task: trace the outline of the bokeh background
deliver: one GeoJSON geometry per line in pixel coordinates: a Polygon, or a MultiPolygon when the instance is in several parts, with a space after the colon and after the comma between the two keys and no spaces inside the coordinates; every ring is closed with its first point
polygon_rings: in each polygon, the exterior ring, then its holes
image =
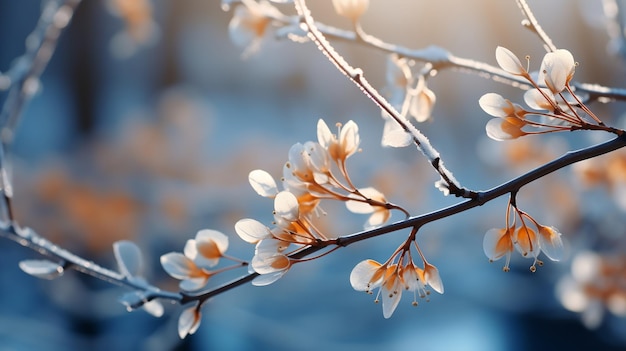
{"type": "MultiPolygon", "coordinates": [[[[254,249],[237,238],[232,225],[244,216],[271,222],[272,201],[256,195],[247,183],[247,172],[261,167],[278,178],[292,143],[315,140],[317,119],[324,118],[330,125],[352,119],[359,124],[363,151],[350,159],[349,166],[356,184],[376,187],[416,216],[457,202],[442,196],[432,185],[438,178],[415,148],[390,149],[379,146],[383,122],[377,109],[311,45],[273,39],[269,32],[257,53],[242,60],[242,49],[229,40],[228,25],[234,11],[223,11],[218,0],[154,0],[148,13],[149,31],[139,42],[128,41],[132,26],[113,11],[107,0],[92,0],[81,3],[42,79],[42,89],[29,104],[20,123],[13,153],[16,210],[20,221],[55,242],[107,267],[115,267],[111,244],[120,239],[132,240],[142,248],[146,265],[145,276],[160,287],[175,290],[178,284],[160,270],[159,255],[180,250],[202,228],[218,229],[230,236],[230,255],[249,259],[254,249]]],[[[584,328],[579,315],[562,308],[554,289],[570,269],[571,257],[585,249],[624,255],[625,202],[600,182],[591,187],[575,168],[560,171],[522,189],[518,204],[541,222],[559,227],[567,241],[568,258],[562,263],[547,262],[533,274],[527,269],[531,262],[515,254],[510,273],[501,272],[503,262],[489,263],[482,251],[482,237],[489,228],[504,226],[506,198],[421,228],[419,242],[431,262],[438,266],[447,291],[414,309],[406,295],[391,320],[385,320],[371,296],[353,291],[347,279],[353,266],[365,258],[385,261],[407,233],[398,232],[350,246],[308,264],[297,265],[282,279],[267,287],[243,286],[214,298],[204,309],[200,331],[181,342],[175,329],[181,307],[168,304],[164,318],[156,319],[141,311],[130,313],[117,300],[125,290],[73,272],[53,281],[41,281],[20,271],[18,262],[38,255],[7,240],[0,244],[0,350],[380,350],[482,350],[567,349],[623,350],[626,346],[626,322],[608,313],[596,330],[584,328]]],[[[483,130],[488,118],[476,103],[483,94],[495,91],[521,102],[522,92],[462,71],[442,71],[428,83],[438,97],[432,120],[420,125],[463,186],[478,190],[491,188],[571,149],[606,140],[606,135],[591,133],[545,136],[504,143],[488,140],[483,130]]],[[[513,0],[441,1],[373,0],[362,21],[365,30],[385,40],[414,48],[438,45],[459,56],[495,64],[494,51],[499,44],[530,58],[532,67],[538,69],[543,53],[540,41],[519,24],[522,18],[513,0]]],[[[556,46],[569,49],[579,63],[576,80],[610,86],[623,86],[626,66],[619,53],[619,43],[611,40],[600,1],[528,1],[556,46]]],[[[0,0],[0,71],[5,72],[24,51],[24,43],[40,15],[41,1],[0,0]]],[[[382,89],[385,83],[385,53],[337,42],[337,48],[350,62],[363,68],[371,83],[382,89]]],[[[360,231],[365,219],[330,203],[323,225],[334,236],[360,231]]],[[[314,15],[323,22],[349,29],[348,23],[333,12],[330,0],[310,3],[314,15]]],[[[621,103],[591,106],[607,123],[624,126],[621,103]]],[[[215,277],[215,285],[235,276],[215,277]]]]}

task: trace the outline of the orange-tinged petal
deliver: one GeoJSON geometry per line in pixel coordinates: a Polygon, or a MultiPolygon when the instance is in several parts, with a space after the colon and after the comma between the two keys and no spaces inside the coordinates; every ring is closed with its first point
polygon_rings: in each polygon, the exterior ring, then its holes
{"type": "Polygon", "coordinates": [[[380,270],[381,264],[376,261],[368,259],[358,263],[351,272],[350,279],[351,286],[358,291],[369,291],[377,287],[381,280],[383,271],[380,270]]]}
{"type": "Polygon", "coordinates": [[[443,283],[440,276],[437,268],[431,264],[425,263],[424,272],[425,279],[427,284],[433,288],[433,289],[440,294],[444,294],[444,288],[443,283]]]}
{"type": "Polygon", "coordinates": [[[537,257],[540,249],[538,245],[538,239],[536,234],[534,230],[525,226],[521,226],[516,230],[515,237],[515,246],[518,250],[523,256],[537,257]]]}
{"type": "Polygon", "coordinates": [[[197,306],[193,306],[184,310],[181,314],[178,321],[178,330],[179,336],[182,340],[188,335],[194,334],[198,330],[200,323],[201,319],[201,315],[200,311],[197,306]]]}
{"type": "Polygon", "coordinates": [[[495,261],[501,258],[506,254],[512,252],[514,249],[513,243],[511,238],[510,231],[505,228],[493,228],[486,232],[483,241],[483,247],[485,255],[489,258],[490,261],[495,261]]]}
{"type": "Polygon", "coordinates": [[[547,257],[553,261],[559,261],[563,259],[564,253],[564,247],[563,242],[561,238],[561,233],[557,229],[553,227],[549,227],[540,225],[538,228],[539,237],[539,241],[541,250],[547,257]]]}

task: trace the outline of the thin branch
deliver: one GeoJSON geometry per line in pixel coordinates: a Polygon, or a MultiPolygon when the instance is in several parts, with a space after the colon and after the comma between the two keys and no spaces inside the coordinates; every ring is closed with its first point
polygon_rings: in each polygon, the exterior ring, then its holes
{"type": "Polygon", "coordinates": [[[522,13],[522,15],[527,18],[523,23],[523,25],[537,35],[544,44],[544,46],[548,52],[552,52],[557,50],[557,47],[553,43],[551,39],[539,24],[536,18],[525,0],[515,0],[522,13]]]}
{"type": "Polygon", "coordinates": [[[445,167],[438,151],[434,148],[425,135],[412,124],[401,114],[382,96],[378,92],[365,78],[362,70],[351,66],[342,56],[338,54],[324,36],[317,28],[314,20],[311,16],[304,0],[295,0],[297,10],[307,27],[308,35],[317,45],[319,50],[328,57],[338,70],[350,78],[361,90],[368,97],[385,112],[391,116],[405,131],[410,134],[417,148],[424,154],[435,169],[446,183],[447,190],[452,194],[458,197],[471,198],[475,197],[475,192],[462,187],[457,183],[449,170],[445,167]]]}
{"type": "MultiPolygon", "coordinates": [[[[525,79],[511,74],[494,65],[468,58],[460,57],[441,47],[434,45],[419,49],[413,49],[399,45],[388,43],[371,35],[361,36],[354,31],[342,29],[315,21],[315,27],[326,37],[330,39],[352,42],[385,52],[398,54],[399,56],[421,62],[431,63],[436,70],[455,69],[462,72],[476,74],[480,77],[526,90],[532,87],[525,79]]],[[[595,84],[580,83],[572,82],[571,85],[576,88],[576,92],[588,95],[584,102],[596,101],[605,102],[612,100],[626,100],[626,89],[602,86],[595,84]]],[[[282,17],[271,17],[278,22],[290,26],[294,19],[282,17]]]]}
{"type": "MultiPolygon", "coordinates": [[[[517,193],[522,187],[558,170],[581,161],[597,157],[622,148],[626,147],[626,133],[609,141],[596,145],[574,151],[568,152],[559,158],[552,161],[507,182],[486,191],[479,192],[477,197],[460,203],[425,214],[413,217],[385,226],[341,237],[324,245],[314,246],[309,247],[289,256],[292,259],[298,259],[309,256],[331,245],[345,247],[355,243],[411,227],[418,228],[428,223],[443,219],[474,208],[507,194],[517,193]]],[[[203,302],[210,298],[252,281],[256,277],[260,275],[257,273],[252,273],[234,280],[219,287],[196,295],[185,294],[181,303],[196,301],[203,302]]]]}
{"type": "Polygon", "coordinates": [[[107,269],[91,261],[85,259],[63,248],[56,245],[29,228],[20,228],[13,226],[0,228],[0,236],[3,236],[21,245],[52,259],[62,262],[62,267],[69,268],[115,285],[127,287],[136,290],[144,291],[150,293],[151,297],[179,301],[183,299],[180,293],[165,291],[146,283],[128,279],[123,275],[115,271],[107,269]]]}

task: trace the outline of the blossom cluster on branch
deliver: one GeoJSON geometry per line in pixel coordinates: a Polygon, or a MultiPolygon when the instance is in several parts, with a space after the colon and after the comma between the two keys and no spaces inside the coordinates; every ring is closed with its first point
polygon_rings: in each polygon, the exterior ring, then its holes
{"type": "MultiPolygon", "coordinates": [[[[610,154],[626,146],[624,130],[606,123],[591,110],[591,103],[602,98],[626,99],[617,89],[584,86],[573,80],[576,69],[581,69],[570,51],[557,48],[541,28],[524,0],[516,2],[526,20],[525,24],[547,49],[538,71],[530,71],[530,56],[522,60],[503,45],[495,49],[496,66],[457,57],[438,47],[414,50],[387,43],[365,32],[359,21],[371,5],[368,0],[332,0],[333,11],[350,22],[348,30],[325,25],[314,18],[305,1],[222,0],[222,8],[233,13],[227,29],[234,45],[241,47],[243,57],[249,57],[259,51],[270,33],[279,39],[287,38],[298,43],[313,43],[347,79],[351,80],[380,110],[382,147],[416,146],[439,179],[434,185],[445,195],[455,195],[461,202],[429,213],[415,215],[405,207],[392,203],[377,187],[357,185],[349,173],[348,159],[362,152],[358,123],[352,120],[330,127],[324,119],[318,119],[315,131],[317,141],[296,142],[289,150],[278,181],[268,171],[257,169],[249,171],[248,181],[255,193],[273,201],[271,224],[252,218],[240,218],[233,226],[236,236],[213,229],[202,229],[179,250],[160,255],[161,266],[167,274],[178,281],[178,291],[167,291],[151,284],[142,275],[142,254],[138,246],[128,241],[118,241],[112,246],[118,270],[103,268],[56,245],[16,221],[12,209],[12,187],[7,159],[16,122],[28,97],[19,94],[38,78],[50,57],[45,55],[56,42],[50,31],[60,32],[71,18],[79,1],[61,2],[51,9],[52,19],[42,16],[44,40],[23,58],[31,68],[14,74],[21,78],[8,86],[10,95],[5,102],[0,120],[3,138],[0,147],[0,170],[3,210],[1,228],[3,236],[46,255],[45,259],[25,260],[19,263],[22,270],[38,278],[54,279],[73,269],[131,289],[119,300],[130,310],[141,308],[158,317],[165,313],[161,301],[170,300],[185,306],[178,320],[178,334],[183,338],[199,330],[203,308],[210,298],[247,283],[258,286],[270,285],[286,275],[294,266],[340,251],[343,247],[378,236],[407,229],[408,234],[386,260],[362,259],[346,278],[354,290],[375,295],[374,301],[382,303],[383,318],[390,318],[399,305],[404,290],[413,294],[412,304],[418,306],[418,298],[430,299],[431,290],[443,295],[446,274],[426,259],[428,252],[417,243],[423,225],[453,216],[508,194],[504,226],[487,230],[483,238],[483,250],[490,262],[505,258],[504,271],[511,271],[511,254],[516,251],[532,260],[531,273],[544,264],[539,255],[561,262],[565,256],[564,233],[521,209],[517,200],[525,185],[537,181],[561,168],[575,164],[581,169],[601,155],[610,154]],[[527,108],[497,93],[485,93],[477,102],[484,112],[494,118],[485,123],[486,135],[497,141],[536,137],[542,133],[595,131],[612,135],[612,140],[567,154],[486,191],[478,191],[463,187],[444,165],[442,157],[419,127],[422,122],[431,121],[438,95],[427,84],[439,71],[448,68],[460,68],[498,78],[505,84],[526,89],[522,97],[527,108]],[[336,51],[333,40],[342,40],[388,54],[385,64],[386,86],[376,88],[369,83],[363,70],[354,67],[336,51]],[[367,215],[363,230],[352,234],[332,232],[319,224],[328,202],[341,202],[349,212],[367,215]],[[234,237],[255,247],[251,259],[236,258],[227,253],[234,237]],[[246,268],[242,276],[221,286],[212,286],[213,276],[246,268]],[[394,211],[404,217],[397,222],[389,223],[394,211]],[[295,15],[285,9],[294,7],[295,15]]],[[[624,256],[585,252],[576,255],[571,274],[558,284],[557,295],[565,308],[582,314],[585,325],[597,326],[605,309],[620,317],[626,316],[626,288],[624,284],[624,256]]],[[[111,8],[126,22],[126,54],[158,38],[149,1],[110,0],[111,8]]],[[[610,167],[590,167],[583,170],[589,179],[609,179],[610,187],[625,189],[624,160],[612,162],[614,171],[607,175],[597,170],[610,167]]]]}

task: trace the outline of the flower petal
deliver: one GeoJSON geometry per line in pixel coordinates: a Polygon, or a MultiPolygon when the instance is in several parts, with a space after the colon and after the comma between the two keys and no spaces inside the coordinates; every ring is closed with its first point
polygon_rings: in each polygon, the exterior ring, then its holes
{"type": "Polygon", "coordinates": [[[560,232],[556,228],[552,227],[543,226],[539,226],[539,243],[542,251],[547,257],[553,261],[559,261],[563,259],[564,255],[564,248],[563,243],[560,232]]]}
{"type": "Polygon", "coordinates": [[[343,150],[344,157],[342,158],[346,159],[357,151],[360,143],[360,138],[358,132],[358,125],[354,121],[350,120],[341,128],[339,139],[340,144],[343,150]]]}
{"type": "Polygon", "coordinates": [[[238,221],[235,225],[235,230],[241,239],[249,243],[256,243],[263,239],[271,237],[271,233],[268,227],[267,227],[258,221],[253,219],[246,218],[238,221]]]}
{"type": "Polygon", "coordinates": [[[482,96],[479,100],[479,104],[482,109],[488,114],[495,117],[504,117],[508,116],[510,111],[508,111],[512,109],[512,104],[509,100],[504,98],[500,95],[496,93],[487,93],[482,96]]]}
{"type": "Polygon", "coordinates": [[[380,284],[381,280],[382,279],[378,279],[378,281],[372,281],[372,279],[377,270],[381,267],[381,264],[371,259],[367,259],[358,263],[351,272],[350,277],[350,282],[353,288],[358,291],[369,291],[373,289],[380,284]]]}
{"type": "Polygon", "coordinates": [[[486,232],[483,241],[483,247],[485,255],[489,258],[490,261],[494,261],[498,260],[504,256],[507,252],[512,252],[514,248],[512,243],[511,236],[506,228],[492,228],[486,232]]]}
{"type": "Polygon", "coordinates": [[[188,335],[194,334],[198,330],[200,323],[201,319],[201,315],[200,311],[197,306],[193,306],[184,310],[181,314],[178,321],[178,330],[179,336],[182,340],[188,335]]]}
{"type": "Polygon", "coordinates": [[[543,83],[545,81],[546,86],[555,94],[557,94],[564,90],[565,86],[573,77],[575,66],[576,64],[572,55],[568,50],[560,49],[553,52],[548,53],[544,56],[539,75],[539,83],[543,83]]]}
{"type": "Polygon", "coordinates": [[[47,260],[24,260],[19,262],[19,268],[26,273],[39,278],[52,280],[62,275],[64,271],[63,267],[57,263],[47,260]]]}
{"type": "Polygon", "coordinates": [[[522,130],[520,126],[512,122],[518,122],[514,117],[510,117],[505,119],[501,118],[494,118],[489,121],[486,125],[486,132],[488,136],[492,139],[499,141],[509,140],[516,139],[527,134],[527,133],[522,130]]]}
{"type": "Polygon", "coordinates": [[[218,231],[209,229],[198,231],[195,238],[197,252],[199,253],[195,260],[196,264],[211,267],[217,264],[219,260],[228,247],[228,237],[224,234],[218,231]]]}
{"type": "Polygon", "coordinates": [[[513,52],[506,48],[498,46],[496,50],[496,59],[498,63],[501,68],[509,73],[516,75],[522,75],[526,73],[526,70],[518,58],[513,52]]]}
{"type": "Polygon", "coordinates": [[[265,286],[273,283],[282,277],[288,271],[286,270],[282,270],[284,271],[279,271],[271,273],[260,275],[254,278],[251,283],[255,286],[265,286]]]}
{"type": "Polygon", "coordinates": [[[385,112],[383,114],[385,121],[381,143],[382,146],[387,147],[406,147],[412,143],[412,138],[410,134],[405,131],[402,127],[385,112]]]}
{"type": "Polygon", "coordinates": [[[323,147],[327,149],[333,141],[334,138],[332,133],[326,123],[323,119],[319,119],[317,125],[317,135],[319,144],[323,147]]]}
{"type": "Polygon", "coordinates": [[[113,249],[115,258],[121,273],[128,278],[139,275],[141,273],[142,265],[142,256],[139,247],[131,241],[124,240],[122,241],[118,241],[113,244],[113,249]]]}
{"type": "MultiPolygon", "coordinates": [[[[394,273],[387,278],[382,287],[383,290],[381,294],[382,296],[382,301],[383,315],[386,319],[390,318],[397,307],[400,301],[402,294],[403,288],[400,279],[398,275],[394,273]]],[[[391,267],[387,269],[392,269],[391,267]]]]}
{"type": "Polygon", "coordinates": [[[248,178],[250,184],[253,189],[260,195],[264,197],[268,197],[273,198],[278,192],[277,185],[273,177],[267,172],[263,170],[258,169],[250,172],[248,178]]]}
{"type": "Polygon", "coordinates": [[[286,191],[282,191],[276,195],[274,202],[274,208],[276,215],[288,221],[296,221],[299,217],[299,208],[298,201],[295,195],[290,192],[286,191]]]}
{"type": "Polygon", "coordinates": [[[192,260],[182,254],[178,252],[171,252],[161,256],[160,261],[163,268],[169,275],[177,279],[185,279],[189,277],[191,273],[196,267],[192,260]]]}
{"type": "Polygon", "coordinates": [[[437,292],[440,294],[444,294],[444,288],[438,269],[434,266],[425,262],[424,273],[425,279],[427,284],[433,288],[437,292]]]}

